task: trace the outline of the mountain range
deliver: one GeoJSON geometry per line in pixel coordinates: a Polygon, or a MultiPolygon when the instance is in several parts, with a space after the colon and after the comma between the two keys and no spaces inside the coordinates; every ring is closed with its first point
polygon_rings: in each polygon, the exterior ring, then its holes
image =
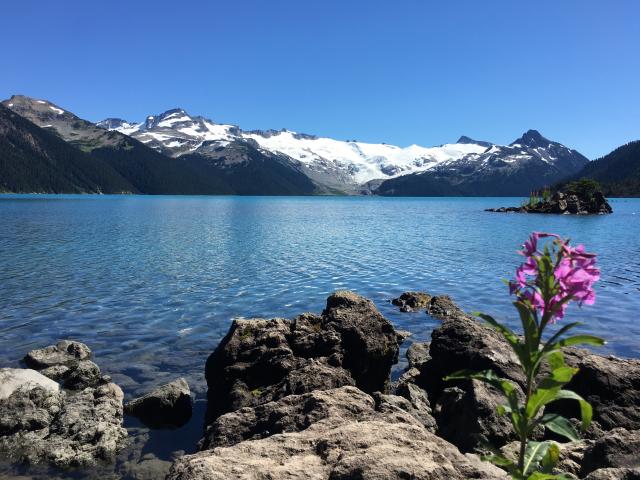
{"type": "Polygon", "coordinates": [[[280,195],[337,194],[367,194],[413,196],[436,195],[527,195],[532,190],[577,176],[592,163],[577,151],[545,138],[538,131],[530,130],[507,146],[462,136],[456,142],[433,147],[411,145],[406,147],[327,138],[285,130],[242,130],[239,126],[217,123],[204,117],[191,115],[182,109],[173,109],[138,122],[109,118],[93,124],[48,101],[15,95],[0,105],[0,190],[14,192],[52,192],[280,195]]]}

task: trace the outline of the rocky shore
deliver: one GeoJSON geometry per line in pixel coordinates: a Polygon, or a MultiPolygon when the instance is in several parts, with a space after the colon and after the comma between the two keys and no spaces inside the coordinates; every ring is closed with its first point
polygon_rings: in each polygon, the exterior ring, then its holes
{"type": "MultiPolygon", "coordinates": [[[[488,385],[473,381],[445,383],[443,377],[461,368],[490,369],[522,386],[523,380],[515,359],[503,338],[465,313],[449,297],[409,291],[393,303],[403,309],[424,311],[443,323],[432,332],[431,343],[412,343],[407,350],[408,367],[394,383],[389,376],[407,335],[397,331],[370,300],[344,290],[330,296],[321,314],[304,313],[293,319],[237,319],[207,361],[208,408],[198,453],[181,456],[171,465],[168,480],[214,479],[428,479],[508,479],[505,472],[479,458],[487,441],[511,456],[516,451],[509,421],[497,415],[495,408],[504,399],[488,385]]],[[[112,458],[127,438],[121,423],[123,412],[131,412],[154,426],[183,422],[190,415],[191,402],[187,383],[179,379],[123,406],[121,390],[90,361],[88,347],[77,342],[65,342],[29,353],[26,360],[31,369],[0,369],[0,452],[16,461],[86,466],[112,458]]],[[[591,480],[640,479],[640,361],[597,355],[588,350],[569,349],[566,362],[581,369],[569,386],[593,404],[594,422],[581,441],[561,444],[560,468],[577,478],[591,480]]],[[[557,411],[576,418],[572,405],[558,404],[557,411]]]]}

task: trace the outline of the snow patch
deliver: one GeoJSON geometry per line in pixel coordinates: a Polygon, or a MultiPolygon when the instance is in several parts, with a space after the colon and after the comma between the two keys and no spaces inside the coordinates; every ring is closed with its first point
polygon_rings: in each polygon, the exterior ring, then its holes
{"type": "Polygon", "coordinates": [[[64,110],[51,106],[48,107],[55,112],[56,114],[60,114],[59,115],[64,113],[64,110]]]}

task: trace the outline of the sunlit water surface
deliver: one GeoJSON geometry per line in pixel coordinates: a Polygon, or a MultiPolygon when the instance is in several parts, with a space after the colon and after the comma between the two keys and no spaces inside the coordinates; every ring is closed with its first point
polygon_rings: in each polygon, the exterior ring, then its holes
{"type": "MultiPolygon", "coordinates": [[[[327,296],[336,289],[351,289],[372,299],[397,328],[412,331],[414,340],[426,340],[438,322],[422,313],[402,314],[389,304],[389,300],[407,289],[450,295],[467,310],[483,310],[516,326],[514,311],[501,278],[509,278],[521,257],[514,252],[532,230],[550,231],[569,237],[598,253],[602,273],[596,306],[570,310],[567,320],[584,321],[583,330],[606,338],[609,342],[603,351],[624,356],[640,357],[640,199],[613,199],[613,216],[558,216],[487,213],[484,208],[520,204],[520,199],[491,198],[257,197],[115,196],[20,196],[0,195],[0,366],[18,366],[25,352],[67,338],[79,339],[92,347],[96,362],[123,388],[128,399],[179,376],[186,376],[197,398],[197,414],[189,425],[175,432],[151,432],[143,451],[169,461],[173,450],[192,451],[200,432],[206,387],[203,374],[205,359],[226,332],[233,317],[292,317],[304,311],[321,312],[327,296]]],[[[134,419],[126,419],[133,436],[140,432],[134,419]]]]}

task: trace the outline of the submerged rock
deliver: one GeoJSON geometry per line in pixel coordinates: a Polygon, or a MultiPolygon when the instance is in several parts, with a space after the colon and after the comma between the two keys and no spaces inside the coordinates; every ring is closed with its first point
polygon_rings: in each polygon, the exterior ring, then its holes
{"type": "Polygon", "coordinates": [[[162,386],[143,396],[135,399],[127,403],[124,408],[125,412],[137,417],[144,423],[152,428],[173,427],[178,427],[183,425],[191,418],[192,412],[192,400],[189,385],[183,377],[162,386]]]}

